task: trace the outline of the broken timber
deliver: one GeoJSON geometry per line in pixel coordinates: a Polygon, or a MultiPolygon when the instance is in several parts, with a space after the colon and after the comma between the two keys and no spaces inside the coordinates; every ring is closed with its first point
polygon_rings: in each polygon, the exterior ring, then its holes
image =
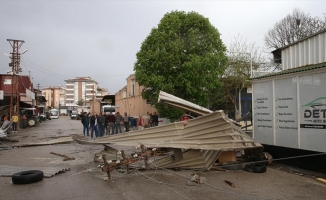
{"type": "Polygon", "coordinates": [[[52,152],[49,153],[51,154],[59,156],[64,157],[64,161],[71,160],[75,160],[75,158],[73,157],[71,157],[64,155],[52,152]]]}

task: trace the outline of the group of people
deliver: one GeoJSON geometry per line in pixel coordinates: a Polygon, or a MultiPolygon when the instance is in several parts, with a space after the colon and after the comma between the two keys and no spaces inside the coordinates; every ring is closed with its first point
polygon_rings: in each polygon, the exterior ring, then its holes
{"type": "MultiPolygon", "coordinates": [[[[81,120],[81,122],[83,125],[83,132],[84,136],[89,137],[89,135],[93,141],[96,137],[101,137],[105,135],[111,135],[115,134],[122,133],[122,125],[124,125],[125,131],[125,132],[129,132],[129,126],[130,118],[125,111],[124,116],[122,116],[118,111],[114,116],[112,112],[111,111],[109,115],[107,115],[103,112],[104,113],[99,113],[99,116],[95,111],[92,115],[85,113],[84,114],[81,120]]],[[[156,112],[152,113],[154,114],[149,114],[148,125],[149,123],[150,127],[158,126],[158,116],[156,112]]],[[[143,127],[145,123],[143,118],[140,114],[138,120],[137,126],[138,124],[138,127],[143,127]]]]}
{"type": "Polygon", "coordinates": [[[151,127],[158,126],[159,120],[158,121],[158,116],[156,112],[152,113],[154,114],[150,113],[149,115],[149,119],[148,123],[150,126],[151,127]]]}
{"type": "Polygon", "coordinates": [[[122,133],[122,130],[121,125],[124,125],[126,133],[127,132],[129,132],[129,123],[130,117],[126,114],[128,113],[124,113],[124,117],[123,115],[122,117],[118,111],[115,116],[111,111],[109,115],[107,115],[103,112],[104,113],[99,113],[99,116],[95,111],[92,116],[89,116],[86,112],[82,118],[81,122],[83,125],[83,133],[85,136],[91,136],[92,141],[93,140],[98,137],[101,137],[105,135],[111,135],[115,134],[122,133]],[[89,130],[91,130],[91,134],[89,135],[89,130]]]}

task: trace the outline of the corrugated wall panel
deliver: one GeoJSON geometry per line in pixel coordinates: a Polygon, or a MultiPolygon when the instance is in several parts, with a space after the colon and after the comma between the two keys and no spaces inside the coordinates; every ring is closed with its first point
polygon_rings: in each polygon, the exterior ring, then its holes
{"type": "Polygon", "coordinates": [[[326,62],[326,32],[324,32],[317,35],[295,44],[288,47],[282,50],[282,62],[283,70],[291,69],[294,68],[326,62]]]}

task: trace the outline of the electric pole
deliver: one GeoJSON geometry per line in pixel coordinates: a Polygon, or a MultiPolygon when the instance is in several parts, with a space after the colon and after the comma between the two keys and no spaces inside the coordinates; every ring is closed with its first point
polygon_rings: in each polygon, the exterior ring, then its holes
{"type": "Polygon", "coordinates": [[[36,98],[36,105],[40,105],[41,103],[39,96],[40,97],[39,93],[40,95],[40,89],[39,88],[40,84],[38,82],[37,87],[38,85],[38,90],[36,94],[37,95],[36,98]]]}
{"type": "Polygon", "coordinates": [[[7,39],[8,43],[9,42],[13,49],[11,53],[11,63],[9,63],[9,66],[12,67],[11,91],[10,110],[10,117],[12,117],[13,113],[16,112],[19,120],[19,105],[20,101],[19,90],[19,81],[17,75],[22,71],[20,67],[20,55],[19,50],[22,45],[25,42],[22,40],[7,39]]]}

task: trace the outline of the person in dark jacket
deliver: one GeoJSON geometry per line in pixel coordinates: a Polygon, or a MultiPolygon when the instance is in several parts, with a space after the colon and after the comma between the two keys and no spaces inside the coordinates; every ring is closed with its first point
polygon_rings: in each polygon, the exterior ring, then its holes
{"type": "Polygon", "coordinates": [[[85,112],[83,116],[81,121],[83,125],[83,132],[84,136],[90,136],[89,135],[89,119],[86,112],[85,112]],[[87,135],[85,133],[87,130],[87,135]]]}
{"type": "Polygon", "coordinates": [[[154,126],[158,126],[159,121],[158,120],[158,116],[156,112],[154,112],[152,116],[153,122],[154,122],[154,126]]]}
{"type": "Polygon", "coordinates": [[[104,128],[105,118],[102,114],[101,112],[97,118],[98,125],[98,129],[99,135],[101,138],[104,134],[104,128]]]}
{"type": "Polygon", "coordinates": [[[115,124],[116,130],[116,134],[118,134],[118,128],[120,131],[120,133],[122,133],[121,126],[122,123],[123,125],[123,117],[119,114],[121,113],[117,112],[115,118],[115,124]]]}
{"type": "Polygon", "coordinates": [[[127,112],[124,113],[123,121],[125,128],[125,132],[129,132],[129,116],[127,116],[127,112]]]}
{"type": "Polygon", "coordinates": [[[107,117],[108,125],[108,132],[105,134],[109,135],[113,135],[115,131],[115,117],[111,111],[110,113],[107,117]]]}
{"type": "Polygon", "coordinates": [[[105,120],[104,125],[104,130],[103,134],[105,135],[106,134],[107,136],[108,132],[108,124],[107,115],[104,111],[103,114],[101,115],[103,115],[105,120]]]}
{"type": "Polygon", "coordinates": [[[97,122],[97,114],[95,111],[94,113],[91,117],[90,119],[91,135],[91,139],[93,140],[97,137],[98,137],[97,122]],[[95,137],[93,137],[93,133],[95,130],[95,137]]]}

